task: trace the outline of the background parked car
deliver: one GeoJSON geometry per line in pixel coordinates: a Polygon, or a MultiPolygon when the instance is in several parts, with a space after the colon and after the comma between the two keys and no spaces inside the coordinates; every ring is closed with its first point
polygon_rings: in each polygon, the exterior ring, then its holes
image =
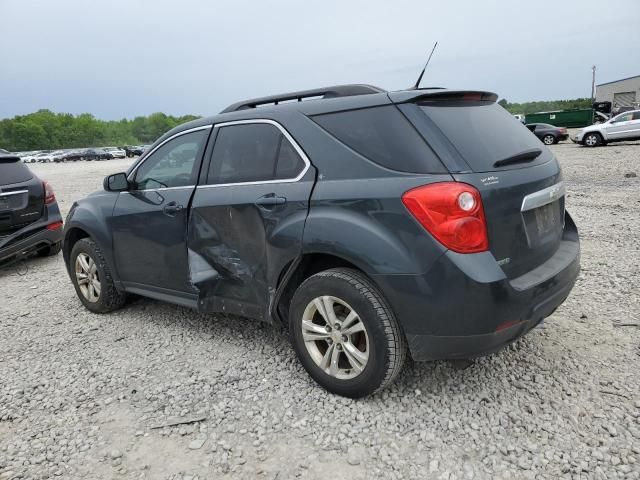
{"type": "Polygon", "coordinates": [[[100,148],[90,148],[85,150],[83,156],[85,160],[107,160],[113,158],[110,153],[106,152],[100,148]]]}
{"type": "Polygon", "coordinates": [[[0,155],[0,264],[12,259],[34,252],[44,256],[57,254],[61,249],[63,237],[62,233],[63,221],[51,186],[34,175],[17,155],[0,155]]]}
{"type": "Polygon", "coordinates": [[[627,141],[631,141],[640,139],[640,110],[629,111],[622,113],[602,123],[589,126],[582,129],[571,140],[575,142],[590,147],[605,145],[610,142],[627,141]]]}
{"type": "Polygon", "coordinates": [[[140,146],[127,146],[126,145],[125,150],[127,157],[133,157],[142,155],[144,151],[144,147],[140,146]]]}
{"type": "Polygon", "coordinates": [[[75,161],[82,160],[83,158],[84,150],[67,150],[63,155],[63,161],[75,161]]]}
{"type": "Polygon", "coordinates": [[[53,161],[53,158],[50,152],[44,152],[37,154],[35,157],[35,162],[40,163],[49,163],[53,161]]]}
{"type": "Polygon", "coordinates": [[[525,125],[546,145],[550,145],[555,144],[561,141],[567,140],[568,136],[567,129],[563,127],[557,127],[549,124],[541,123],[533,123],[525,125]]]}
{"type": "Polygon", "coordinates": [[[103,150],[111,155],[111,158],[126,158],[126,154],[125,150],[122,149],[117,147],[104,147],[103,150]]]}
{"type": "Polygon", "coordinates": [[[58,150],[50,153],[50,155],[53,162],[58,163],[64,161],[64,156],[66,152],[65,150],[58,150]]]}
{"type": "Polygon", "coordinates": [[[31,152],[21,152],[19,155],[23,162],[26,163],[34,163],[35,161],[35,156],[37,152],[29,151],[31,152]]]}

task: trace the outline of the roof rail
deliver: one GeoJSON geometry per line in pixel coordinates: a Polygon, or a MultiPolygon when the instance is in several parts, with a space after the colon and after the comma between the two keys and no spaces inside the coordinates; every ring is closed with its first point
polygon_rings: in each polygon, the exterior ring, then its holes
{"type": "Polygon", "coordinates": [[[385,92],[385,90],[374,86],[363,84],[348,84],[300,91],[251,99],[235,103],[222,110],[220,113],[224,113],[254,108],[260,105],[272,104],[277,105],[281,102],[296,100],[299,102],[305,98],[320,97],[324,99],[360,95],[379,93],[385,92]]]}

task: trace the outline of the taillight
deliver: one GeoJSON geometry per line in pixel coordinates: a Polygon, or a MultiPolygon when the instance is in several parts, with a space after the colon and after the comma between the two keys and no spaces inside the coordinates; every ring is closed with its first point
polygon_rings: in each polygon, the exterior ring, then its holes
{"type": "Polygon", "coordinates": [[[55,202],[56,200],[55,194],[51,186],[48,182],[44,181],[43,184],[45,195],[45,205],[49,205],[55,202]]]}
{"type": "Polygon", "coordinates": [[[54,231],[59,229],[63,227],[63,223],[62,221],[58,221],[47,225],[47,227],[46,228],[51,231],[54,231]]]}
{"type": "Polygon", "coordinates": [[[481,196],[478,190],[469,184],[454,182],[443,182],[418,187],[403,193],[402,200],[405,206],[424,228],[429,232],[442,244],[449,249],[459,253],[474,253],[488,250],[489,246],[486,223],[481,196]]]}

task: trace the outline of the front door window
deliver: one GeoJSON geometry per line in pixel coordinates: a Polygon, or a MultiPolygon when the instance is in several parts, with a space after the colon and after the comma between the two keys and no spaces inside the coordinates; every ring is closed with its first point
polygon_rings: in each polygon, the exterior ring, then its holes
{"type": "Polygon", "coordinates": [[[135,180],[138,190],[145,190],[161,188],[168,188],[195,185],[197,178],[196,159],[200,157],[209,129],[204,129],[178,136],[164,144],[151,154],[136,171],[135,180]]]}

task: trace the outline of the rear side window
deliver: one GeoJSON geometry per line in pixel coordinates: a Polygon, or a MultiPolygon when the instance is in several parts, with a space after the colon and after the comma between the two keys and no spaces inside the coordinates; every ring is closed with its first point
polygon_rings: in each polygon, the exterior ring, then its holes
{"type": "Polygon", "coordinates": [[[265,123],[256,123],[225,126],[219,129],[212,154],[207,183],[212,184],[220,184],[254,182],[291,179],[296,178],[304,169],[305,163],[290,142],[276,126],[265,123]]]}
{"type": "Polygon", "coordinates": [[[399,171],[415,173],[440,173],[445,171],[444,167],[437,157],[411,124],[395,106],[384,106],[313,116],[313,120],[332,135],[352,149],[372,161],[387,168],[399,171]]]}
{"type": "Polygon", "coordinates": [[[30,180],[33,176],[31,172],[26,165],[24,165],[21,161],[17,160],[4,161],[0,158],[0,185],[8,185],[22,182],[30,180]]]}
{"type": "Polygon", "coordinates": [[[443,102],[434,101],[420,105],[421,109],[443,133],[449,140],[475,172],[483,172],[495,170],[494,163],[530,149],[540,148],[540,141],[523,125],[501,106],[492,102],[443,102]]]}

